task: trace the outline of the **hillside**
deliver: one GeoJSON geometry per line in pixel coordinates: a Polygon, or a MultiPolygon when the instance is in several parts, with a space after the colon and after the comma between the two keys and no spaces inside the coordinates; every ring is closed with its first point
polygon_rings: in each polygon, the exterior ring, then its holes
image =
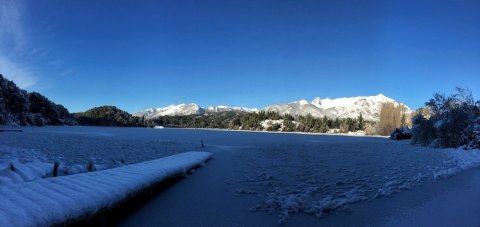
{"type": "Polygon", "coordinates": [[[54,125],[73,124],[73,120],[71,115],[67,109],[62,105],[56,104],[44,96],[36,92],[28,92],[20,88],[13,82],[5,78],[0,73],[0,125],[20,125],[24,126],[29,125],[39,126],[46,125],[54,125]]]}
{"type": "Polygon", "coordinates": [[[114,106],[102,106],[96,107],[91,109],[84,112],[76,113],[72,114],[77,121],[79,125],[110,126],[140,126],[143,124],[138,117],[133,116],[127,112],[120,109],[114,106]]]}

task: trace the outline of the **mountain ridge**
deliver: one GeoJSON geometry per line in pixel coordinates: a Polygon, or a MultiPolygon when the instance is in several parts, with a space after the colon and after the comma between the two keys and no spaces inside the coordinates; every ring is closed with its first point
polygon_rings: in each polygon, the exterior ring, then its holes
{"type": "Polygon", "coordinates": [[[134,113],[133,116],[141,117],[145,117],[147,119],[154,119],[163,116],[184,116],[193,115],[208,114],[224,112],[244,112],[246,113],[251,112],[258,111],[258,109],[239,107],[217,106],[200,107],[198,104],[194,103],[187,104],[183,103],[184,104],[173,105],[165,106],[167,107],[150,108],[140,112],[134,113]]]}
{"type": "Polygon", "coordinates": [[[382,103],[391,102],[400,105],[404,105],[409,113],[411,109],[406,105],[386,96],[382,94],[373,96],[361,96],[337,98],[332,99],[330,98],[321,99],[320,97],[316,97],[310,103],[306,100],[302,100],[286,103],[272,104],[261,109],[240,107],[214,106],[202,107],[195,103],[186,104],[170,105],[165,107],[151,108],[133,114],[134,116],[143,117],[147,119],[153,119],[162,116],[177,116],[198,115],[232,111],[237,112],[244,112],[246,113],[260,111],[274,111],[282,114],[289,114],[295,116],[306,115],[310,114],[315,117],[321,117],[326,116],[329,118],[356,118],[360,113],[367,120],[378,121],[379,117],[380,107],[382,103]]]}

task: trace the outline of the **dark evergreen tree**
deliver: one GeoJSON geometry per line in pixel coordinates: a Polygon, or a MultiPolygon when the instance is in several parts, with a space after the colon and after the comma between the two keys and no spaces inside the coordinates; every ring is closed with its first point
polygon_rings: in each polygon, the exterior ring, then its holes
{"type": "Polygon", "coordinates": [[[363,118],[362,113],[360,113],[357,119],[357,123],[358,121],[356,129],[358,130],[362,130],[362,132],[365,128],[365,123],[363,118]]]}
{"type": "Polygon", "coordinates": [[[293,117],[285,115],[283,121],[283,127],[282,131],[288,132],[292,132],[295,131],[295,124],[293,122],[293,117]]]}
{"type": "Polygon", "coordinates": [[[33,92],[29,93],[17,87],[13,82],[6,79],[0,73],[0,124],[38,125],[43,125],[48,124],[52,125],[73,124],[72,117],[66,108],[60,105],[55,104],[37,92],[33,92]]]}

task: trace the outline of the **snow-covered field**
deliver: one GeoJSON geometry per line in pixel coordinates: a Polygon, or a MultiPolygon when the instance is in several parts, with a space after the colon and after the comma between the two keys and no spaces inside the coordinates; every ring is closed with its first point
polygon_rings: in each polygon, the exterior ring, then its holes
{"type": "Polygon", "coordinates": [[[114,167],[113,163],[122,160],[128,164],[154,159],[186,151],[199,150],[212,152],[214,155],[207,168],[199,169],[192,178],[177,183],[132,215],[124,220],[124,225],[178,225],[182,226],[201,225],[242,226],[274,225],[281,223],[288,225],[321,225],[327,219],[334,219],[341,213],[348,213],[352,205],[377,200],[399,192],[404,192],[435,181],[444,181],[447,177],[467,169],[480,165],[480,154],[476,151],[465,151],[458,149],[436,149],[412,146],[405,141],[393,141],[385,138],[334,136],[279,133],[252,133],[208,130],[121,128],[83,127],[44,127],[40,128],[25,128],[23,133],[0,133],[0,153],[3,168],[7,168],[9,162],[29,163],[33,162],[52,163],[58,159],[66,170],[93,162],[99,169],[114,167]],[[204,141],[205,147],[201,148],[200,140],[204,141]]]}

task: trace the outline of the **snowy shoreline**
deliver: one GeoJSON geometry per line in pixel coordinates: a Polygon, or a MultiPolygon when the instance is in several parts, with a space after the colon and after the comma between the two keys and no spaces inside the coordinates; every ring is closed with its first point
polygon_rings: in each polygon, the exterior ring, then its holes
{"type": "MultiPolygon", "coordinates": [[[[480,220],[478,216],[480,209],[478,202],[480,200],[480,167],[474,167],[443,180],[431,182],[408,191],[391,196],[377,199],[367,203],[359,203],[351,205],[350,212],[339,212],[336,217],[328,217],[324,219],[322,225],[329,226],[428,226],[480,226],[480,220]]],[[[292,220],[292,225],[299,224],[296,220],[292,220]]]]}
{"type": "MultiPolygon", "coordinates": [[[[158,130],[169,129],[174,129],[179,130],[183,129],[192,130],[220,131],[231,132],[237,132],[260,133],[266,133],[289,134],[312,135],[338,136],[364,137],[379,138],[389,138],[389,136],[375,135],[367,135],[363,133],[350,132],[346,133],[330,133],[308,132],[297,132],[275,131],[266,131],[246,130],[232,129],[210,128],[184,128],[156,126],[154,128],[144,127],[134,127],[112,126],[96,126],[74,125],[65,125],[61,126],[49,125],[45,127],[77,127],[86,128],[90,127],[109,128],[146,128],[158,130]]],[[[20,126],[22,127],[16,127],[25,130],[31,129],[32,130],[36,128],[42,128],[38,127],[20,126]]],[[[46,126],[41,126],[44,127],[46,126]]]]}
{"type": "Polygon", "coordinates": [[[260,133],[284,134],[289,134],[310,135],[314,135],[335,136],[339,136],[360,137],[381,138],[389,138],[389,136],[373,135],[368,135],[357,133],[349,132],[351,133],[321,133],[313,132],[315,133],[303,132],[295,132],[273,131],[263,131],[245,130],[231,129],[209,128],[163,128],[166,129],[179,129],[198,130],[215,131],[236,132],[260,133]]]}

